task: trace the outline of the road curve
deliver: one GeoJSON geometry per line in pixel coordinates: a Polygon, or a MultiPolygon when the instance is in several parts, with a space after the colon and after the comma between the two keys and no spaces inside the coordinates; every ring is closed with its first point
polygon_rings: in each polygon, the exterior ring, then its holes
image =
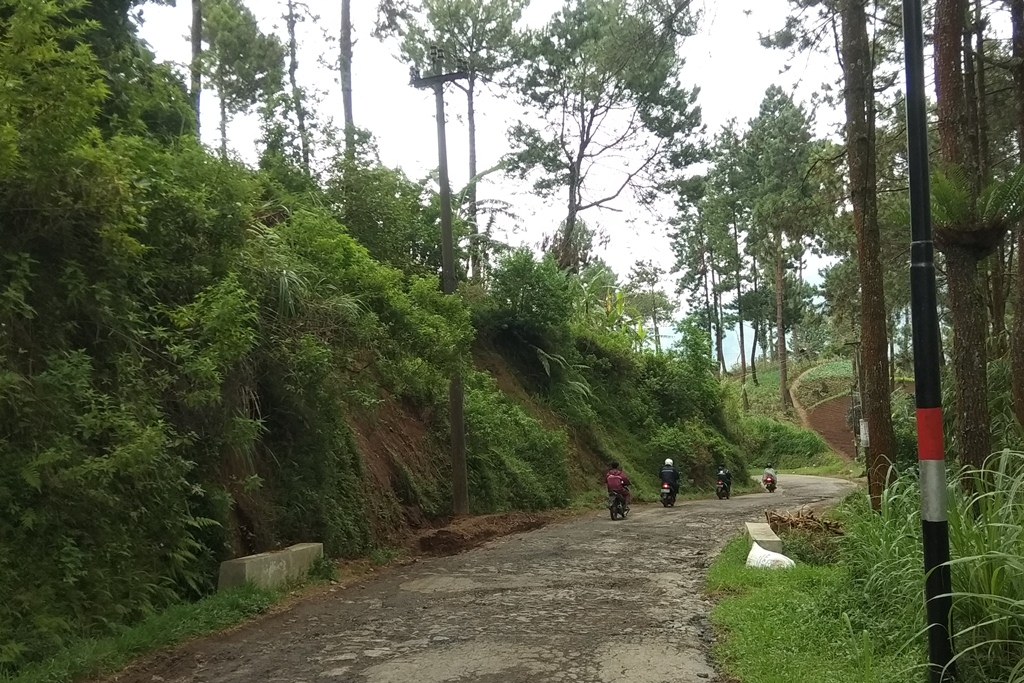
{"type": "Polygon", "coordinates": [[[738,497],[727,501],[692,501],[668,509],[653,506],[635,507],[627,520],[613,522],[604,513],[500,539],[461,555],[427,560],[385,572],[377,579],[312,600],[229,633],[195,642],[115,678],[126,683],[314,683],[469,683],[571,682],[576,683],[686,683],[718,680],[706,657],[708,601],[702,596],[702,580],[710,557],[748,521],[763,519],[763,511],[836,500],[854,488],[848,481],[782,474],[779,491],[738,497]]]}

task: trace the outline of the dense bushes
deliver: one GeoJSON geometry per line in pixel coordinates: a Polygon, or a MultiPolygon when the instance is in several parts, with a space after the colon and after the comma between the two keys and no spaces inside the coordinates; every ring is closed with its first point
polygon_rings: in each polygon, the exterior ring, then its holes
{"type": "Polygon", "coordinates": [[[740,479],[747,477],[743,456],[736,443],[731,442],[721,393],[710,354],[710,341],[699,327],[687,324],[681,328],[683,335],[679,348],[660,354],[640,349],[628,323],[614,317],[609,295],[603,303],[578,303],[572,298],[586,293],[569,276],[557,269],[550,255],[539,260],[526,250],[517,250],[500,260],[492,274],[494,296],[474,306],[474,320],[482,336],[498,349],[530,384],[530,388],[564,418],[571,429],[584,433],[591,448],[604,462],[619,460],[636,483],[634,491],[641,500],[655,494],[657,474],[664,459],[671,457],[697,487],[710,487],[716,464],[726,462],[740,479]]]}
{"type": "Polygon", "coordinates": [[[787,469],[828,464],[830,449],[823,439],[816,433],[791,424],[764,417],[752,416],[744,421],[744,428],[748,442],[750,457],[750,464],[760,468],[771,462],[776,468],[787,469]]]}

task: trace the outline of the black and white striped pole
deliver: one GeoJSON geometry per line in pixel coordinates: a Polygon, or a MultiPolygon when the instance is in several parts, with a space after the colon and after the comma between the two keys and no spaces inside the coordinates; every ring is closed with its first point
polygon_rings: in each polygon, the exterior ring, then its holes
{"type": "Polygon", "coordinates": [[[907,94],[906,98],[912,240],[911,251],[911,293],[917,428],[925,573],[925,591],[929,653],[929,679],[931,683],[948,683],[957,677],[953,653],[951,613],[952,607],[946,475],[940,378],[939,337],[933,243],[931,229],[928,144],[925,83],[922,0],[903,0],[904,38],[907,94]]]}

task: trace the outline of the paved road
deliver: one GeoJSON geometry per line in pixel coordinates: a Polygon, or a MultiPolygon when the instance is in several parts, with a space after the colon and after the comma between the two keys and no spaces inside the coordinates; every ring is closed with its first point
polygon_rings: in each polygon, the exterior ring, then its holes
{"type": "Polygon", "coordinates": [[[133,683],[160,681],[180,683],[400,683],[534,683],[538,681],[588,683],[685,683],[716,680],[706,657],[708,601],[700,593],[708,558],[747,522],[762,519],[766,507],[787,508],[835,499],[853,488],[847,481],[783,474],[777,493],[744,496],[727,501],[694,501],[668,508],[635,507],[627,520],[612,522],[605,513],[501,539],[462,555],[428,560],[396,569],[358,587],[343,589],[227,634],[195,642],[153,665],[118,678],[133,683]]]}

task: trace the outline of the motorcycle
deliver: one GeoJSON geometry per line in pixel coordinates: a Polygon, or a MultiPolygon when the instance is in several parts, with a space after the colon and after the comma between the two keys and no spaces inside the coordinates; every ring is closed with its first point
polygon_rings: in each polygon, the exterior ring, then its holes
{"type": "Polygon", "coordinates": [[[729,487],[722,479],[718,479],[716,487],[716,494],[719,499],[729,499],[730,493],[729,487]]]}
{"type": "Polygon", "coordinates": [[[618,517],[625,519],[629,509],[626,505],[624,497],[617,493],[610,493],[607,505],[609,509],[611,517],[613,521],[618,517]]]}
{"type": "Polygon", "coordinates": [[[676,495],[672,490],[668,482],[663,482],[661,487],[660,498],[664,507],[669,507],[674,506],[676,499],[676,495]]]}
{"type": "Polygon", "coordinates": [[[777,485],[774,477],[770,475],[766,475],[764,479],[764,483],[763,484],[766,490],[770,493],[774,493],[777,485]]]}

